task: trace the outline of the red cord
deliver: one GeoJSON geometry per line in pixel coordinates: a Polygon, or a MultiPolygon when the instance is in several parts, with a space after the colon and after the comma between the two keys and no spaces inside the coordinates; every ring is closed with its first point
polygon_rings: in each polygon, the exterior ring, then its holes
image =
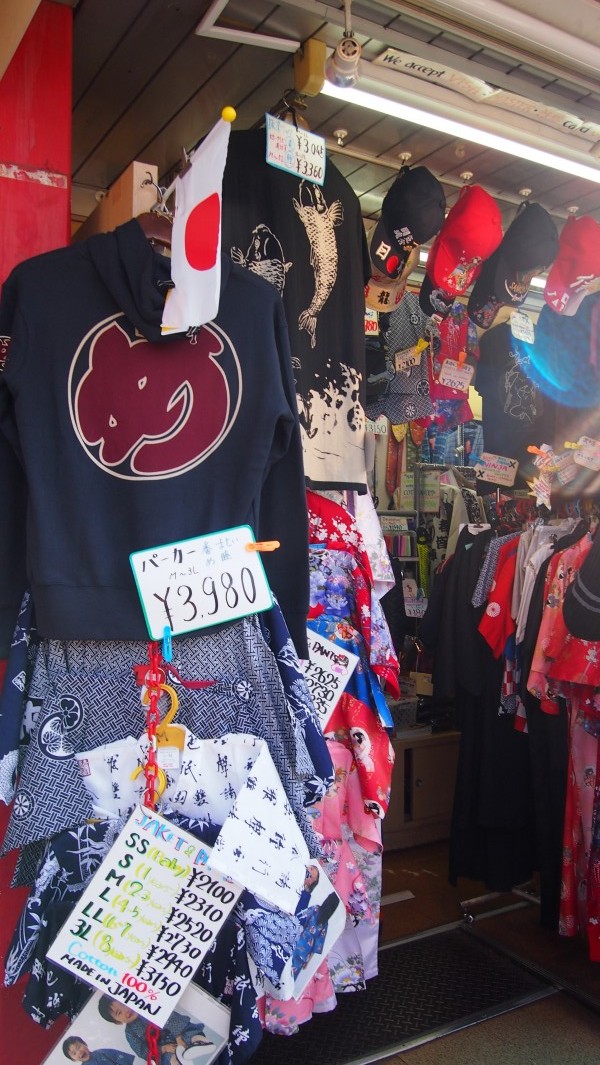
{"type": "MultiPolygon", "coordinates": [[[[158,707],[158,703],[161,692],[160,684],[164,682],[165,672],[158,644],[153,642],[148,645],[149,662],[150,668],[145,673],[144,682],[148,692],[149,700],[146,721],[146,727],[149,743],[147,762],[144,769],[146,785],[144,795],[144,805],[153,811],[156,806],[156,782],[158,771],[156,733],[160,718],[158,707]]],[[[149,1023],[146,1029],[146,1036],[148,1048],[146,1065],[159,1065],[159,1056],[160,1052],[158,1042],[160,1030],[155,1024],[149,1023]]]]}

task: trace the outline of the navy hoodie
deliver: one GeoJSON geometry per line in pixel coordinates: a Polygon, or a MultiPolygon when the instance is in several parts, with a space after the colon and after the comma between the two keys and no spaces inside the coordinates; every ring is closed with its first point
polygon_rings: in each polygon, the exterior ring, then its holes
{"type": "Polygon", "coordinates": [[[129,564],[129,552],[248,523],[258,539],[280,540],[281,549],[263,558],[271,587],[278,598],[299,654],[307,658],[305,625],[308,606],[308,544],[303,462],[288,337],[281,297],[271,285],[222,257],[221,297],[217,318],[192,335],[161,336],[160,323],[170,272],[169,260],[155,253],[134,219],[114,231],[28,260],[15,268],[4,285],[0,307],[0,471],[4,517],[0,539],[0,654],[6,653],[24,586],[32,590],[40,635],[63,640],[137,640],[149,637],[129,564]]]}

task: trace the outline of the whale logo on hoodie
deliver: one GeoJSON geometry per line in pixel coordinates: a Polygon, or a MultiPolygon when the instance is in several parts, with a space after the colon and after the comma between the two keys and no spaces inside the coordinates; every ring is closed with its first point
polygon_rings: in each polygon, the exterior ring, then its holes
{"type": "Polygon", "coordinates": [[[191,337],[183,336],[153,343],[135,332],[122,314],[98,324],[82,342],[72,362],[69,384],[69,398],[73,425],[81,444],[95,463],[114,476],[130,480],[171,478],[187,472],[214,452],[233,427],[241,401],[242,383],[238,357],[227,335],[213,323],[203,326],[191,337]]]}

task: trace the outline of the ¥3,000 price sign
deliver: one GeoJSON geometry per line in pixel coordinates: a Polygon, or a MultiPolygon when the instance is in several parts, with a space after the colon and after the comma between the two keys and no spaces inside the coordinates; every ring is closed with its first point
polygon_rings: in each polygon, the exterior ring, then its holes
{"type": "Polygon", "coordinates": [[[132,553],[130,559],[149,634],[155,641],[163,638],[166,626],[175,635],[197,630],[233,620],[272,608],[273,600],[260,556],[252,547],[256,541],[249,525],[240,527],[132,553]]]}

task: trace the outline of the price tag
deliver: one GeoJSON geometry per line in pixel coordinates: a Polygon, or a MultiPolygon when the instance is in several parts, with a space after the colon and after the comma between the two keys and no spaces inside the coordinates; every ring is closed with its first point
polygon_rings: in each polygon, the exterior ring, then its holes
{"type": "Polygon", "coordinates": [[[406,616],[412,618],[419,618],[423,617],[428,605],[428,600],[423,597],[404,597],[404,604],[406,616]]]}
{"type": "Polygon", "coordinates": [[[309,627],[307,633],[310,660],[301,663],[315,706],[319,714],[321,725],[324,730],[359,660],[358,656],[347,651],[334,642],[320,636],[309,627]]]}
{"type": "Polygon", "coordinates": [[[383,534],[391,535],[408,531],[408,521],[406,517],[401,517],[385,514],[380,514],[379,517],[381,527],[383,534]]]}
{"type": "Polygon", "coordinates": [[[365,335],[374,335],[378,336],[380,331],[379,326],[379,319],[377,311],[368,307],[365,308],[364,323],[364,327],[365,335]]]}
{"type": "Polygon", "coordinates": [[[365,417],[365,431],[377,435],[387,435],[389,430],[389,423],[387,417],[384,415],[380,415],[377,419],[373,420],[365,417]]]}
{"type": "Polygon", "coordinates": [[[516,339],[526,343],[533,344],[535,339],[535,334],[533,322],[527,313],[521,310],[515,310],[511,313],[510,320],[510,327],[512,335],[516,339]]]}
{"type": "Polygon", "coordinates": [[[476,476],[481,480],[505,486],[511,487],[514,483],[519,464],[516,459],[485,452],[482,452],[480,459],[476,464],[474,468],[476,476]]]}
{"type": "Polygon", "coordinates": [[[461,364],[455,360],[445,358],[442,363],[438,379],[440,384],[458,391],[467,392],[469,388],[475,369],[473,365],[466,363],[461,364]]]}
{"type": "Polygon", "coordinates": [[[577,476],[579,471],[576,463],[574,462],[573,453],[569,451],[565,451],[555,457],[555,470],[558,481],[562,485],[566,485],[572,482],[577,476]]]}
{"type": "Polygon", "coordinates": [[[256,543],[250,526],[239,527],[132,553],[130,559],[148,630],[152,639],[159,640],[163,638],[165,626],[169,626],[173,635],[194,631],[270,609],[274,603],[260,556],[256,551],[247,549],[247,545],[256,543]]]}
{"type": "Polygon", "coordinates": [[[423,348],[416,345],[412,347],[395,353],[394,360],[396,372],[400,373],[403,372],[408,373],[415,367],[420,366],[423,348]]]}
{"type": "Polygon", "coordinates": [[[573,454],[574,462],[591,470],[600,470],[600,442],[592,438],[583,435],[578,441],[579,447],[573,454]]]}
{"type": "Polygon", "coordinates": [[[279,119],[267,113],[266,118],[267,144],[266,159],[268,164],[320,185],[324,184],[326,161],[326,151],[324,138],[279,119]]]}
{"type": "Polygon", "coordinates": [[[127,1004],[145,1019],[163,1027],[244,888],[210,869],[210,850],[191,834],[181,830],[156,813],[137,807],[48,951],[49,959],[92,986],[127,1004]]]}

